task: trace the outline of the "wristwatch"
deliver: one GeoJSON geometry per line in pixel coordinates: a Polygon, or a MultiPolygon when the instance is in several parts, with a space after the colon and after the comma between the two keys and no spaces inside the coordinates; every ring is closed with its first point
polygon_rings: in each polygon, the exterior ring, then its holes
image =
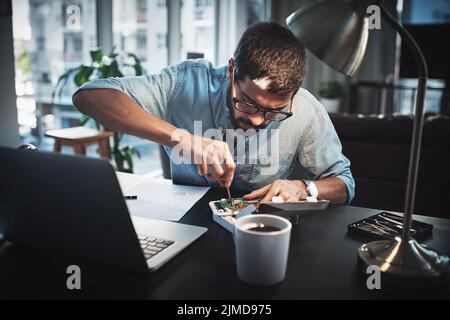
{"type": "Polygon", "coordinates": [[[317,198],[319,194],[317,187],[313,181],[303,180],[301,180],[305,183],[306,189],[307,192],[309,197],[312,197],[317,198]]]}

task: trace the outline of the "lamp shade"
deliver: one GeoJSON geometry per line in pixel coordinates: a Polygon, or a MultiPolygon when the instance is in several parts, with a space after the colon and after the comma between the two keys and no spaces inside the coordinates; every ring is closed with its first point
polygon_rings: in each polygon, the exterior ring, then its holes
{"type": "Polygon", "coordinates": [[[354,76],[358,69],[363,59],[367,44],[369,30],[368,25],[368,20],[363,11],[354,9],[347,1],[326,0],[324,1],[311,1],[290,15],[286,21],[288,27],[294,34],[301,43],[317,57],[335,70],[350,76],[354,76]]]}

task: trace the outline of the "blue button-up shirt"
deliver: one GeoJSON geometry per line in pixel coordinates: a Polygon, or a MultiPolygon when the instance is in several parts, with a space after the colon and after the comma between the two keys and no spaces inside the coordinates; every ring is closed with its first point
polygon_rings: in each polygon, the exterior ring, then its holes
{"type": "MultiPolygon", "coordinates": [[[[235,157],[248,160],[237,162],[232,188],[249,191],[262,187],[278,179],[288,179],[297,163],[298,179],[317,180],[333,176],[345,181],[348,193],[348,203],[353,199],[355,192],[355,184],[350,169],[350,162],[342,153],[342,146],[327,112],[319,101],[305,89],[300,89],[294,98],[293,116],[282,122],[271,122],[268,128],[269,141],[265,138],[263,130],[245,137],[245,145],[234,146],[235,157]],[[240,157],[243,152],[252,153],[248,150],[257,150],[258,156],[252,160],[247,157],[240,157]],[[276,145],[272,145],[270,139],[277,137],[276,145]],[[270,134],[275,130],[277,134],[270,134]]],[[[119,90],[127,94],[146,110],[177,127],[184,129],[194,134],[203,134],[211,129],[219,129],[221,134],[231,127],[230,115],[227,102],[227,94],[230,84],[226,76],[226,67],[215,68],[207,60],[191,60],[163,69],[160,74],[134,77],[114,78],[94,80],[82,86],[79,90],[107,88],[119,90]]],[[[173,182],[200,185],[215,185],[213,181],[199,175],[197,166],[191,163],[180,163],[179,158],[175,160],[170,149],[166,147],[166,151],[171,159],[171,171],[173,182]]]]}

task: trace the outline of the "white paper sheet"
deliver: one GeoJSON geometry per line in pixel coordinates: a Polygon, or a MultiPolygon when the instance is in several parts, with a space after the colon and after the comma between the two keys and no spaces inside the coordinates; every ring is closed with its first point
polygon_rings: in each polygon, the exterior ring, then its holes
{"type": "Polygon", "coordinates": [[[143,217],[150,218],[173,221],[178,221],[189,211],[191,207],[203,197],[209,189],[209,187],[201,187],[177,185],[172,184],[170,180],[158,179],[154,179],[136,176],[119,174],[118,176],[124,195],[137,195],[137,200],[126,200],[130,214],[143,217]]]}

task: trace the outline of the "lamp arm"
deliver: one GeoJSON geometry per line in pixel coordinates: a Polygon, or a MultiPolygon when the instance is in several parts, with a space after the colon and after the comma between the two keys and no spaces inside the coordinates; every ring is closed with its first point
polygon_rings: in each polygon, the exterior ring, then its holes
{"type": "Polygon", "coordinates": [[[424,106],[428,73],[426,62],[422,52],[415,40],[403,27],[384,7],[380,5],[381,13],[386,22],[396,30],[412,52],[418,68],[418,87],[414,105],[415,115],[413,126],[413,130],[412,143],[409,164],[407,186],[404,211],[404,215],[402,237],[403,242],[406,243],[410,240],[410,231],[412,223],[412,216],[414,212],[415,197],[418,174],[424,116],[424,106]]]}
{"type": "Polygon", "coordinates": [[[384,1],[382,0],[347,0],[347,2],[355,11],[360,13],[362,12],[364,16],[366,13],[367,7],[371,5],[376,5],[380,6],[380,4],[384,1]]]}

